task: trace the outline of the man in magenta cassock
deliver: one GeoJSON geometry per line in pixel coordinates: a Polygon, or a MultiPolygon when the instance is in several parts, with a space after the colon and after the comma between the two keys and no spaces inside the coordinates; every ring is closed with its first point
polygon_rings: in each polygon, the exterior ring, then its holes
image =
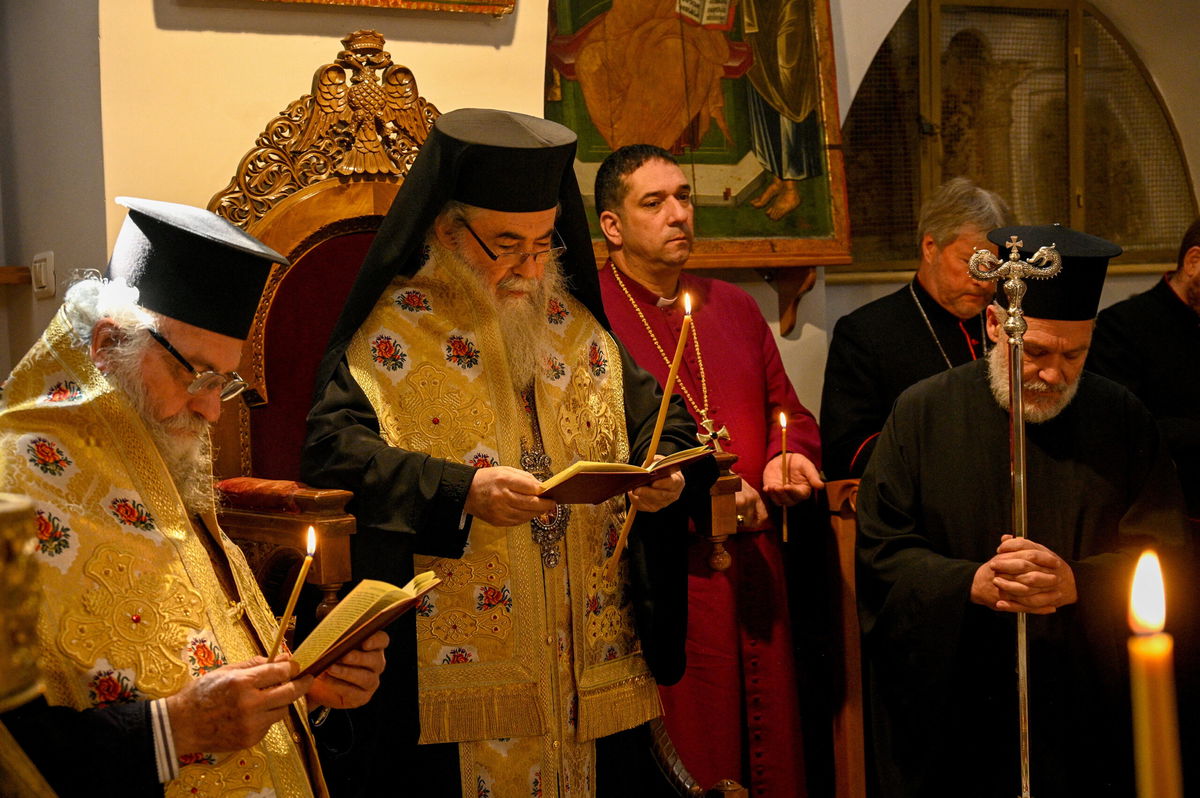
{"type": "Polygon", "coordinates": [[[732,469],[743,479],[736,498],[740,533],[725,543],[733,558],[728,571],[714,571],[708,563],[708,548],[695,539],[689,553],[687,668],[679,684],[660,688],[668,730],[687,768],[706,787],[721,778],[734,778],[749,786],[753,795],[793,796],[806,794],[798,695],[779,522],[781,511],[809,498],[822,484],[819,475],[820,444],[815,418],[799,401],[785,371],[774,338],[753,298],[730,283],[681,273],[692,249],[694,208],[688,179],[668,152],[646,144],[617,149],[602,165],[596,179],[596,205],[610,258],[599,274],[605,309],[616,333],[638,364],[665,382],[684,318],[683,293],[690,294],[693,323],[675,388],[704,432],[728,431],[720,446],[739,457],[732,469]],[[790,484],[783,484],[780,412],[787,414],[790,484]]]}

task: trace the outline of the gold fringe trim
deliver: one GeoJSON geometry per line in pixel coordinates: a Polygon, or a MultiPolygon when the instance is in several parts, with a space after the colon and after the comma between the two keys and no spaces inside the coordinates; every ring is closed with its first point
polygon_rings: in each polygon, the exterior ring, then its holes
{"type": "Polygon", "coordinates": [[[485,740],[501,738],[539,736],[545,733],[546,723],[541,714],[537,686],[533,681],[514,684],[434,690],[422,690],[420,696],[421,744],[485,740]]]}
{"type": "Polygon", "coordinates": [[[644,674],[624,681],[602,687],[579,691],[579,705],[577,731],[579,741],[592,740],[634,727],[662,715],[663,713],[657,685],[652,676],[644,674]]]}

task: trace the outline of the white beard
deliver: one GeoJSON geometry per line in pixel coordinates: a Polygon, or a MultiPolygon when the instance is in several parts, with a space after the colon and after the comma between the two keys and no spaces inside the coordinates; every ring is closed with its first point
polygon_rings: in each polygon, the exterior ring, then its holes
{"type": "Polygon", "coordinates": [[[557,260],[547,264],[541,279],[511,276],[501,280],[496,289],[523,291],[526,296],[501,298],[487,286],[482,275],[456,251],[445,246],[431,234],[427,242],[429,246],[429,261],[422,271],[435,266],[447,275],[447,289],[452,292],[463,291],[469,296],[473,305],[491,307],[496,314],[513,387],[519,393],[531,385],[538,371],[541,355],[550,340],[550,331],[544,314],[550,297],[565,293],[565,282],[557,260]]]}
{"type": "MultiPolygon", "coordinates": [[[[1076,395],[1082,375],[1078,375],[1074,382],[1060,386],[1051,386],[1041,380],[1027,381],[1023,383],[1022,405],[1024,420],[1029,423],[1041,423],[1051,420],[1063,411],[1076,395]]],[[[1003,340],[988,353],[989,383],[993,394],[1000,407],[1006,411],[1010,410],[1010,393],[1007,343],[1003,340]]]]}
{"type": "Polygon", "coordinates": [[[209,422],[185,409],[174,416],[161,420],[155,419],[151,410],[147,391],[141,379],[138,365],[140,350],[126,352],[110,350],[108,377],[127,397],[147,428],[189,513],[193,514],[212,511],[215,501],[215,490],[212,469],[212,448],[209,422]]]}

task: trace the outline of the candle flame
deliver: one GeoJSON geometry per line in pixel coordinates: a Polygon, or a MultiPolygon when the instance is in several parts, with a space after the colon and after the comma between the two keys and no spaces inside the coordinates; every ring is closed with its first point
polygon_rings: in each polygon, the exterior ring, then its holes
{"type": "Polygon", "coordinates": [[[787,417],[785,413],[781,411],[779,415],[779,422],[782,429],[787,429],[787,417]]]}
{"type": "Polygon", "coordinates": [[[1165,591],[1159,558],[1155,552],[1147,550],[1139,558],[1133,579],[1129,612],[1129,625],[1134,632],[1140,634],[1158,633],[1162,630],[1165,622],[1165,591]]]}
{"type": "Polygon", "coordinates": [[[691,303],[690,294],[686,291],[683,296],[684,304],[685,314],[690,315],[691,311],[691,303]]]}
{"type": "Polygon", "coordinates": [[[315,552],[316,544],[316,536],[314,526],[309,526],[307,538],[307,552],[308,556],[312,556],[315,552]]]}

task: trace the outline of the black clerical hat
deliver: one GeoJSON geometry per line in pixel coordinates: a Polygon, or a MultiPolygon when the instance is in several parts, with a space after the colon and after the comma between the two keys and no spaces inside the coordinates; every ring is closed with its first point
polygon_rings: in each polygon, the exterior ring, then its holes
{"type": "Polygon", "coordinates": [[[561,124],[518,113],[489,109],[461,109],[443,114],[435,123],[400,188],[359,271],[318,372],[315,390],[319,393],[333,373],[355,332],[368,316],[394,276],[415,274],[421,267],[425,240],[436,217],[451,199],[500,212],[529,212],[560,208],[554,227],[567,249],[559,261],[570,292],[607,329],[587,217],[573,167],[577,136],[561,124]]]}
{"type": "Polygon", "coordinates": [[[465,109],[444,114],[435,124],[435,130],[463,145],[452,194],[453,199],[481,208],[506,212],[528,212],[548,210],[557,206],[563,171],[571,167],[576,147],[576,135],[562,125],[532,116],[485,109],[465,109]]]}
{"type": "MultiPolygon", "coordinates": [[[[1023,260],[1028,260],[1040,247],[1054,245],[1062,260],[1062,268],[1058,275],[1047,279],[1027,279],[1022,308],[1027,317],[1057,320],[1090,320],[1096,317],[1102,289],[1109,260],[1121,254],[1123,249],[1109,241],[1056,224],[1032,226],[1012,226],[995,229],[988,234],[988,239],[998,246],[1000,259],[1007,260],[1014,237],[1023,260]]],[[[1009,303],[1001,282],[997,287],[996,301],[1006,309],[1009,303]]]]}
{"type": "Polygon", "coordinates": [[[108,266],[109,277],[121,278],[139,291],[139,306],[179,321],[235,338],[246,339],[265,284],[274,263],[287,263],[286,259],[239,228],[207,210],[174,203],[128,197],[116,197],[116,202],[130,209],[116,242],[108,266]]]}

